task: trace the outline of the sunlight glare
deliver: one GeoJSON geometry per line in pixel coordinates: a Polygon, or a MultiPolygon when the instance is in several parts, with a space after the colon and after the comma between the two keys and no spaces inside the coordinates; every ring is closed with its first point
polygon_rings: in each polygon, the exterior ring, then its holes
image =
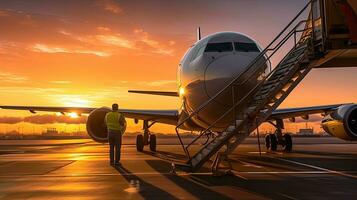
{"type": "Polygon", "coordinates": [[[74,107],[86,107],[90,106],[91,101],[83,98],[79,96],[66,95],[58,99],[65,105],[63,106],[74,107]]]}
{"type": "Polygon", "coordinates": [[[68,116],[71,118],[78,118],[79,116],[77,113],[73,112],[69,113],[68,112],[68,116]]]}
{"type": "Polygon", "coordinates": [[[179,92],[180,97],[181,96],[185,94],[185,92],[184,88],[180,87],[179,92]]]}

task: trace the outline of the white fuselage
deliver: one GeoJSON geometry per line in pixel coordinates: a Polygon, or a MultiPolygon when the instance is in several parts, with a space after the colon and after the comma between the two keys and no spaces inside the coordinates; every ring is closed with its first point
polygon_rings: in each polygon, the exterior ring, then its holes
{"type": "MultiPolygon", "coordinates": [[[[223,88],[235,78],[239,76],[238,81],[243,81],[247,76],[240,76],[243,71],[258,68],[264,74],[270,71],[268,62],[264,59],[253,65],[249,64],[260,54],[261,49],[256,42],[247,36],[239,33],[231,32],[221,32],[206,37],[196,42],[186,53],[180,62],[177,75],[180,98],[180,122],[201,105],[208,100],[223,88]]],[[[220,117],[223,113],[227,111],[232,104],[232,92],[226,92],[210,103],[196,115],[183,125],[185,128],[198,130],[206,127],[220,117]]],[[[255,80],[247,80],[244,85],[237,87],[234,93],[236,101],[243,97],[248,91],[258,83],[259,77],[255,80]]],[[[226,118],[217,123],[217,129],[225,126],[230,118],[226,118]]]]}

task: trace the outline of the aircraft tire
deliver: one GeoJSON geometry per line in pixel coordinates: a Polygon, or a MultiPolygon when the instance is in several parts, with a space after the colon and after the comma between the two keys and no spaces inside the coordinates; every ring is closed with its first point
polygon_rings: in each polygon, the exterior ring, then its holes
{"type": "Polygon", "coordinates": [[[269,150],[271,145],[270,140],[270,134],[267,134],[265,137],[265,145],[267,150],[269,150]]]}
{"type": "Polygon", "coordinates": [[[152,134],[151,136],[150,134],[150,150],[154,152],[156,151],[156,135],[152,134]]]}
{"type": "Polygon", "coordinates": [[[136,145],[137,151],[142,152],[144,148],[144,140],[143,135],[139,134],[141,135],[137,135],[136,140],[136,145]]]}
{"type": "Polygon", "coordinates": [[[293,146],[292,142],[292,138],[290,134],[285,134],[283,135],[285,142],[284,151],[289,152],[293,151],[292,150],[292,144],[293,146]]]}
{"type": "Polygon", "coordinates": [[[271,145],[270,150],[275,151],[277,150],[277,139],[275,134],[270,134],[270,143],[271,145]]]}

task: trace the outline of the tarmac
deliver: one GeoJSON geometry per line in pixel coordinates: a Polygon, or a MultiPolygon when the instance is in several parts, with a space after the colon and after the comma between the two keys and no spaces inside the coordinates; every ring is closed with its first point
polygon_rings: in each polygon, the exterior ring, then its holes
{"type": "Polygon", "coordinates": [[[177,138],[158,138],[158,143],[157,152],[150,152],[146,146],[144,152],[137,152],[135,145],[131,145],[131,141],[123,139],[122,155],[121,166],[115,167],[110,166],[108,160],[108,147],[104,144],[98,144],[89,140],[32,140],[0,141],[0,199],[148,199],[325,199],[356,199],[357,193],[357,143],[347,142],[332,138],[295,138],[294,149],[292,153],[288,153],[281,151],[271,152],[262,147],[261,157],[254,137],[249,139],[243,144],[229,157],[233,166],[232,175],[218,176],[213,176],[207,167],[196,173],[179,172],[172,174],[171,160],[184,159],[181,146],[177,144],[177,138]]]}

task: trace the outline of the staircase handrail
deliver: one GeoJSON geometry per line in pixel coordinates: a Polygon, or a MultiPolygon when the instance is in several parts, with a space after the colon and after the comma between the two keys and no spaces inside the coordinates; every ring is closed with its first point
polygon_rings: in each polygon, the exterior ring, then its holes
{"type": "MultiPolygon", "coordinates": [[[[230,82],[218,92],[205,102],[198,107],[198,108],[188,115],[185,119],[178,123],[175,129],[181,144],[185,152],[190,160],[190,156],[188,151],[188,147],[196,141],[202,136],[218,122],[222,119],[247,97],[269,77],[274,72],[276,68],[273,69],[268,75],[264,77],[262,81],[258,84],[248,93],[236,103],[226,112],[219,118],[207,128],[203,131],[185,148],[181,138],[179,134],[179,129],[184,123],[195,115],[196,115],[204,108],[221,94],[233,85],[237,80],[248,72],[251,68],[251,66],[255,65],[260,59],[264,57],[270,61],[270,59],[291,36],[297,32],[300,32],[301,30],[297,31],[297,28],[303,23],[305,23],[309,20],[301,20],[274,46],[273,45],[286,31],[306,9],[306,8],[316,0],[310,0],[288,24],[269,44],[263,51],[259,53],[257,57],[249,64],[247,68],[230,82]],[[266,57],[266,53],[269,51],[274,51],[270,55],[266,57]]],[[[252,75],[247,78],[240,84],[244,83],[249,80],[252,76],[256,75],[256,71],[261,68],[257,67],[252,75]]],[[[306,29],[312,29],[315,27],[311,27],[306,29]]]]}

